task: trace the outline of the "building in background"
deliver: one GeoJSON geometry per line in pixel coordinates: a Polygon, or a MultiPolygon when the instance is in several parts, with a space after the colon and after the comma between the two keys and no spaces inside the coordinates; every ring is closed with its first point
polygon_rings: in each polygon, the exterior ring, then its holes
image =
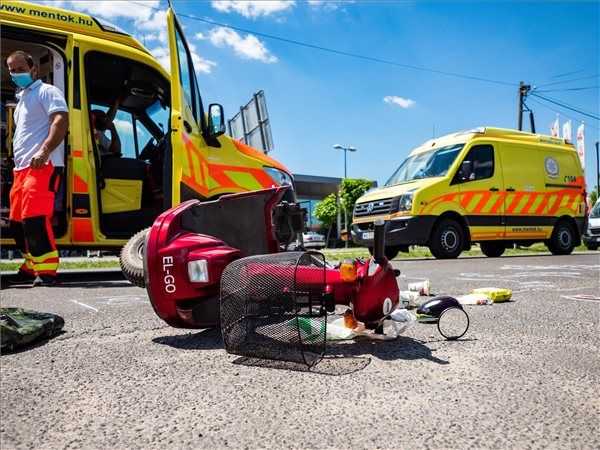
{"type": "Polygon", "coordinates": [[[294,174],[294,182],[297,199],[307,211],[307,229],[316,231],[321,229],[322,225],[314,215],[314,211],[316,204],[327,196],[332,193],[337,194],[342,178],[308,175],[298,174],[294,174]]]}

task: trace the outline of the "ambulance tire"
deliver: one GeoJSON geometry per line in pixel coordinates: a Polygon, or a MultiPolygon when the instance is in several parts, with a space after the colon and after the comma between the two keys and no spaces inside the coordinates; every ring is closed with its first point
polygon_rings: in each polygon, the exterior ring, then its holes
{"type": "Polygon", "coordinates": [[[429,248],[431,252],[436,259],[455,259],[460,255],[464,247],[465,233],[462,226],[457,221],[450,219],[442,219],[435,227],[432,233],[429,244],[429,248]]]}
{"type": "Polygon", "coordinates": [[[143,288],[145,287],[144,270],[143,262],[145,239],[150,229],[149,227],[136,233],[126,244],[121,251],[119,260],[122,271],[126,279],[136,286],[143,288]]]}
{"type": "Polygon", "coordinates": [[[574,230],[570,223],[564,220],[561,220],[555,225],[550,239],[547,243],[547,247],[553,255],[566,255],[571,254],[575,246],[576,235],[574,230]]]}
{"type": "Polygon", "coordinates": [[[488,257],[500,257],[504,252],[506,248],[504,242],[491,241],[489,242],[480,242],[480,248],[482,253],[488,257]]]}

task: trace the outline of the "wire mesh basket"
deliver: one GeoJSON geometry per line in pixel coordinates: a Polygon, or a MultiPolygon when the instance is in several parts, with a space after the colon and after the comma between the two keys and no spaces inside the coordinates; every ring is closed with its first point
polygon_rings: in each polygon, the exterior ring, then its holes
{"type": "Polygon", "coordinates": [[[326,341],[325,276],[325,260],[322,254],[315,252],[286,252],[276,254],[253,256],[237,260],[226,267],[221,280],[221,325],[225,347],[228,352],[241,356],[295,362],[312,366],[321,360],[324,354],[326,341]]]}

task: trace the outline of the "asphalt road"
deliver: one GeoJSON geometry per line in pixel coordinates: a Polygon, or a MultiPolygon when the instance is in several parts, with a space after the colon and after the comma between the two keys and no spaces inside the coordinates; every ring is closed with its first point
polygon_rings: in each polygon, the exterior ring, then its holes
{"type": "Polygon", "coordinates": [[[472,326],[463,340],[455,342],[440,341],[435,327],[418,324],[395,342],[337,344],[312,373],[283,365],[250,363],[224,352],[219,334],[213,331],[192,332],[168,327],[155,316],[143,290],[120,281],[70,283],[59,288],[3,289],[1,304],[60,313],[66,320],[65,333],[42,345],[1,357],[0,446],[3,450],[18,448],[123,448],[134,449],[197,448],[573,448],[600,448],[599,420],[600,416],[600,254],[566,256],[475,258],[446,261],[395,261],[403,273],[400,283],[428,277],[435,293],[462,294],[476,287],[495,286],[513,288],[515,302],[469,307],[472,326]]]}

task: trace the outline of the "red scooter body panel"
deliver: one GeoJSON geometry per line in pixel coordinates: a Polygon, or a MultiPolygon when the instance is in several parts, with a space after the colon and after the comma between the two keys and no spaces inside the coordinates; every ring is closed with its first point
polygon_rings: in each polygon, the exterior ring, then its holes
{"type": "MultiPolygon", "coordinates": [[[[219,325],[219,295],[222,272],[232,261],[249,254],[226,243],[227,238],[222,239],[195,231],[194,214],[198,217],[202,211],[213,211],[213,209],[194,210],[194,208],[215,208],[216,213],[227,206],[227,202],[246,201],[263,196],[264,214],[257,211],[254,221],[259,217],[265,222],[261,229],[265,236],[253,236],[250,232],[246,239],[263,238],[263,253],[275,253],[279,251],[279,243],[275,236],[272,214],[275,207],[281,200],[286,188],[275,188],[268,190],[225,196],[208,206],[197,200],[190,200],[161,214],[154,223],[146,239],[144,263],[146,287],[152,305],[157,315],[171,326],[183,328],[204,328],[219,325]],[[207,260],[208,282],[192,282],[188,273],[188,263],[195,260],[207,260]]],[[[351,281],[343,280],[339,268],[329,267],[325,268],[325,291],[332,294],[335,304],[352,305],[356,319],[374,328],[399,303],[399,291],[394,270],[387,260],[383,259],[379,264],[370,259],[366,261],[355,260],[356,278],[351,281]]],[[[288,268],[275,265],[256,264],[248,266],[246,275],[263,281],[273,277],[292,276],[288,268]]],[[[294,272],[295,282],[306,288],[320,278],[314,274],[316,267],[298,266],[294,272]]],[[[235,235],[243,247],[245,236],[235,235]]]]}

